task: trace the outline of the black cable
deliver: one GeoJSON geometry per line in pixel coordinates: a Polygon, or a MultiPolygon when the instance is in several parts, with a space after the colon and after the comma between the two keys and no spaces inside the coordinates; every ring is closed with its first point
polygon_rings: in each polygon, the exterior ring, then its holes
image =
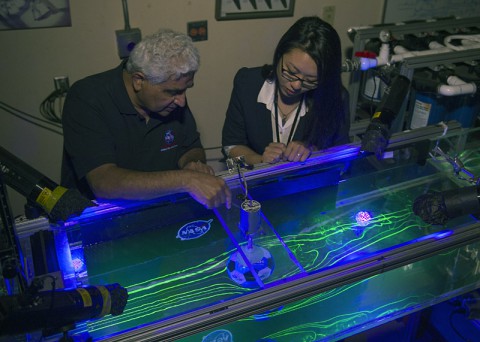
{"type": "Polygon", "coordinates": [[[246,179],[244,175],[243,175],[241,171],[241,167],[239,163],[237,163],[237,168],[239,180],[240,185],[244,193],[244,200],[247,200],[248,198],[248,191],[246,179]]]}
{"type": "Polygon", "coordinates": [[[47,119],[53,122],[60,123],[62,122],[61,115],[62,103],[67,91],[61,89],[53,91],[41,104],[40,107],[40,113],[47,119]],[[59,108],[59,115],[55,106],[58,101],[59,108]]]}
{"type": "Polygon", "coordinates": [[[50,309],[52,310],[54,307],[55,298],[56,282],[56,278],[52,276],[49,276],[52,278],[51,289],[51,302],[50,309]]]}
{"type": "Polygon", "coordinates": [[[20,119],[30,123],[36,126],[50,131],[57,134],[62,135],[63,135],[63,133],[52,128],[39,124],[36,122],[32,120],[25,118],[28,117],[41,122],[45,123],[57,128],[62,128],[62,126],[57,123],[45,120],[42,119],[21,111],[15,108],[10,106],[2,101],[0,101],[0,109],[2,109],[6,112],[20,119]]]}
{"type": "MultiPolygon", "coordinates": [[[[374,110],[373,107],[374,97],[376,90],[377,92],[377,87],[376,78],[377,74],[375,73],[373,73],[373,78],[372,76],[374,87],[371,93],[370,104],[370,116],[373,115],[374,110]]],[[[380,93],[380,90],[379,91],[380,93]]]]}
{"type": "Polygon", "coordinates": [[[9,105],[6,103],[2,101],[0,101],[0,108],[12,114],[16,114],[14,112],[18,113],[22,115],[26,116],[44,123],[50,124],[53,126],[57,127],[61,127],[63,126],[57,123],[39,118],[35,116],[22,111],[14,107],[9,105]]]}
{"type": "Polygon", "coordinates": [[[461,314],[464,312],[457,310],[452,310],[449,316],[449,322],[450,326],[455,333],[456,333],[458,337],[464,341],[469,342],[471,342],[471,340],[463,336],[453,323],[453,316],[456,314],[461,314]]]}

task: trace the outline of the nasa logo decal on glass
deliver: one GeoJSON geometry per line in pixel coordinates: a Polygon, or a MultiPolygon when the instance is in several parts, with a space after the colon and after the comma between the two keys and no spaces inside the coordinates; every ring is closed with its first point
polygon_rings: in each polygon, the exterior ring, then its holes
{"type": "Polygon", "coordinates": [[[190,240],[199,238],[206,234],[210,229],[213,219],[207,220],[209,221],[203,220],[199,220],[188,223],[181,227],[178,232],[176,238],[182,239],[182,241],[186,240],[190,240]]]}
{"type": "Polygon", "coordinates": [[[216,342],[218,341],[233,342],[233,336],[231,332],[227,330],[221,329],[222,330],[218,330],[214,331],[206,336],[203,337],[202,342],[216,342]]]}

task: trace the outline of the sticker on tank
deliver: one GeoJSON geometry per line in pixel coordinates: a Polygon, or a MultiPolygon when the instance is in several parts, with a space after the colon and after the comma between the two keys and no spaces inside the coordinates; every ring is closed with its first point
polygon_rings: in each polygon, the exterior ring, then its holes
{"type": "Polygon", "coordinates": [[[221,329],[222,330],[217,330],[210,333],[206,336],[203,337],[202,342],[233,342],[233,337],[231,332],[227,330],[221,329]]]}
{"type": "Polygon", "coordinates": [[[212,219],[208,220],[209,221],[203,220],[199,220],[188,223],[181,227],[178,232],[176,238],[183,240],[190,240],[199,238],[205,234],[210,230],[212,219]]]}

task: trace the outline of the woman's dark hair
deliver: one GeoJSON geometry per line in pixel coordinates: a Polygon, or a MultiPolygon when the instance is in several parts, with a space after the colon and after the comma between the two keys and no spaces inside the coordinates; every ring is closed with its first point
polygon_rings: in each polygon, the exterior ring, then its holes
{"type": "Polygon", "coordinates": [[[338,34],[331,25],[315,16],[301,18],[294,23],[281,38],[275,50],[273,58],[273,64],[264,66],[263,73],[266,78],[271,81],[276,80],[276,71],[283,55],[294,49],[298,49],[306,53],[315,61],[317,68],[318,87],[306,93],[307,106],[313,117],[313,122],[305,140],[320,149],[332,146],[340,125],[344,124],[346,119],[345,110],[342,99],[341,66],[341,46],[338,34]]]}

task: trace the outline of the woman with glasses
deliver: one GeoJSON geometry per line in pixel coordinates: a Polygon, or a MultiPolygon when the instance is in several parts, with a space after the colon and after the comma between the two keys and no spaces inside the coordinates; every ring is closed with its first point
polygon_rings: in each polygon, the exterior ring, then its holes
{"type": "Polygon", "coordinates": [[[331,25],[315,16],[300,18],[281,38],[274,52],[273,64],[254,68],[241,68],[235,76],[233,89],[222,132],[223,153],[228,157],[244,156],[247,164],[274,163],[281,161],[305,161],[313,151],[349,142],[349,126],[348,95],[341,83],[341,47],[338,35],[331,25]]]}

